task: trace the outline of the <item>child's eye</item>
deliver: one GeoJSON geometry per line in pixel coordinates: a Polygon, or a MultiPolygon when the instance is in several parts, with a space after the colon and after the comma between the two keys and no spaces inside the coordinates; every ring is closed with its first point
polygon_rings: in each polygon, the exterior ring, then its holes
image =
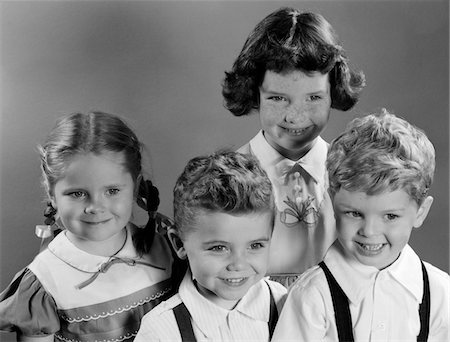
{"type": "Polygon", "coordinates": [[[120,191],[119,189],[113,188],[112,189],[108,189],[107,192],[107,194],[113,196],[111,195],[115,195],[119,193],[120,191]]]}
{"type": "Polygon", "coordinates": [[[270,96],[268,99],[273,101],[276,102],[286,101],[286,98],[282,96],[270,96]]]}
{"type": "Polygon", "coordinates": [[[311,95],[310,97],[309,95],[309,100],[312,101],[317,101],[322,99],[322,96],[318,95],[311,95]]]}
{"type": "Polygon", "coordinates": [[[353,218],[358,218],[362,216],[361,213],[354,211],[349,211],[344,214],[346,215],[353,218]]]}
{"type": "Polygon", "coordinates": [[[85,197],[86,197],[86,193],[82,191],[73,191],[75,192],[68,193],[68,197],[69,196],[75,199],[81,199],[85,197]]]}
{"type": "Polygon", "coordinates": [[[250,246],[251,249],[254,250],[260,249],[265,247],[265,244],[260,242],[255,242],[257,243],[252,243],[250,246]]]}
{"type": "Polygon", "coordinates": [[[386,214],[386,216],[387,220],[391,221],[396,220],[399,216],[395,214],[386,214]]]}
{"type": "Polygon", "coordinates": [[[215,252],[225,252],[227,250],[226,246],[220,245],[216,245],[218,246],[214,246],[210,248],[208,249],[215,252]]]}

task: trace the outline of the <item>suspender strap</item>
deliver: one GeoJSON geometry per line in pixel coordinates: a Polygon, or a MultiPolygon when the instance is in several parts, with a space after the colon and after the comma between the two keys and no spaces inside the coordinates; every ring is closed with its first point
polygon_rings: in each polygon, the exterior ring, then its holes
{"type": "Polygon", "coordinates": [[[345,294],[324,262],[323,261],[318,264],[323,270],[325,274],[330,290],[332,298],[339,341],[342,342],[353,342],[354,340],[352,328],[352,320],[350,312],[348,299],[345,294]]]}
{"type": "Polygon", "coordinates": [[[197,342],[194,334],[190,315],[184,303],[181,303],[173,309],[174,314],[178,325],[181,336],[181,340],[184,342],[197,342]]]}
{"type": "Polygon", "coordinates": [[[274,297],[271,289],[269,285],[270,284],[267,284],[269,289],[270,295],[270,312],[268,325],[269,331],[269,342],[272,338],[272,336],[276,325],[278,320],[278,312],[274,297]]]}
{"type": "Polygon", "coordinates": [[[430,310],[430,291],[429,284],[428,275],[423,262],[421,261],[423,277],[423,293],[422,302],[419,307],[419,313],[421,325],[421,329],[419,334],[417,337],[417,342],[426,342],[428,338],[429,332],[430,310]]]}
{"type": "MultiPolygon", "coordinates": [[[[181,336],[183,342],[197,342],[194,334],[192,325],[191,321],[191,317],[184,303],[179,303],[173,310],[177,324],[179,328],[181,336]]],[[[274,330],[278,320],[278,312],[273,294],[269,284],[267,284],[269,289],[270,297],[270,310],[268,326],[269,330],[269,340],[271,340],[274,330]]]]}
{"type": "MultiPolygon", "coordinates": [[[[335,310],[335,316],[338,333],[339,341],[353,341],[351,318],[349,308],[348,299],[323,261],[319,265],[323,270],[326,276],[330,289],[332,297],[334,310],[335,310]]],[[[422,302],[419,307],[419,315],[421,324],[421,328],[416,340],[419,342],[426,342],[429,334],[430,308],[430,292],[428,275],[425,266],[421,260],[423,279],[423,293],[422,302]]]]}

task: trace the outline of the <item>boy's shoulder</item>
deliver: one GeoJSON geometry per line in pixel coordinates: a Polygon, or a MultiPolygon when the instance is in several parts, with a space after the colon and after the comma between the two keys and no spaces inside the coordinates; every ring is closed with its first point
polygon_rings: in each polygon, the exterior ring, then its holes
{"type": "Polygon", "coordinates": [[[432,293],[437,291],[442,292],[442,294],[449,298],[450,294],[450,275],[446,272],[427,262],[423,261],[424,264],[427,271],[428,276],[430,285],[430,290],[432,293]]]}
{"type": "Polygon", "coordinates": [[[329,288],[327,280],[323,271],[319,265],[316,265],[311,267],[301,274],[297,280],[289,287],[288,294],[295,297],[310,298],[322,297],[324,292],[329,293],[329,288]]]}
{"type": "Polygon", "coordinates": [[[319,286],[322,284],[326,284],[326,280],[325,275],[323,271],[319,265],[314,265],[301,274],[297,280],[290,286],[290,291],[295,288],[302,289],[319,286]]]}
{"type": "Polygon", "coordinates": [[[169,317],[166,315],[173,315],[173,309],[177,306],[182,303],[182,301],[178,293],[176,293],[166,300],[160,303],[156,306],[144,316],[144,319],[148,321],[149,320],[155,320],[167,318],[169,317]]]}
{"type": "Polygon", "coordinates": [[[272,293],[275,297],[277,296],[281,296],[287,293],[287,291],[286,287],[279,283],[280,282],[273,281],[269,279],[264,279],[260,280],[263,281],[267,283],[272,293]]]}

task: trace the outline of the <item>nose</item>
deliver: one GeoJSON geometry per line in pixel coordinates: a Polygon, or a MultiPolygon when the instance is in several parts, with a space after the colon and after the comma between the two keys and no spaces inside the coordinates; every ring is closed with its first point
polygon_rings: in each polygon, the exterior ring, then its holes
{"type": "Polygon", "coordinates": [[[302,104],[291,104],[286,110],[285,121],[291,123],[300,123],[306,120],[307,116],[307,111],[302,104]]]}
{"type": "Polygon", "coordinates": [[[231,253],[227,267],[228,272],[229,271],[239,271],[245,269],[246,263],[245,253],[237,251],[235,251],[231,253]]]}
{"type": "Polygon", "coordinates": [[[367,218],[362,222],[362,224],[359,230],[359,235],[366,236],[364,237],[369,237],[374,236],[378,234],[378,224],[375,219],[367,218]]]}
{"type": "Polygon", "coordinates": [[[96,197],[92,197],[88,203],[87,204],[84,211],[85,211],[86,214],[95,214],[103,211],[104,210],[104,206],[102,201],[100,198],[96,197]]]}

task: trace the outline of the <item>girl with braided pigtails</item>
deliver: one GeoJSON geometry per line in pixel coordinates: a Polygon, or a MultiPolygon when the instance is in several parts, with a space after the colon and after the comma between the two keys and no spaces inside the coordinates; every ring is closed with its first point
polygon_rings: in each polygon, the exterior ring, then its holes
{"type": "Polygon", "coordinates": [[[49,244],[25,269],[18,273],[7,289],[0,294],[0,330],[17,332],[17,340],[24,341],[132,341],[139,328],[141,317],[173,293],[173,255],[164,233],[171,221],[157,212],[159,197],[157,188],[149,181],[142,178],[141,154],[142,146],[133,131],[117,116],[100,112],[87,113],[76,113],[60,118],[43,145],[39,146],[44,185],[49,199],[45,223],[51,225],[56,221],[61,231],[49,244]],[[145,227],[139,227],[131,223],[132,208],[135,201],[149,212],[149,220],[145,227]]]}

